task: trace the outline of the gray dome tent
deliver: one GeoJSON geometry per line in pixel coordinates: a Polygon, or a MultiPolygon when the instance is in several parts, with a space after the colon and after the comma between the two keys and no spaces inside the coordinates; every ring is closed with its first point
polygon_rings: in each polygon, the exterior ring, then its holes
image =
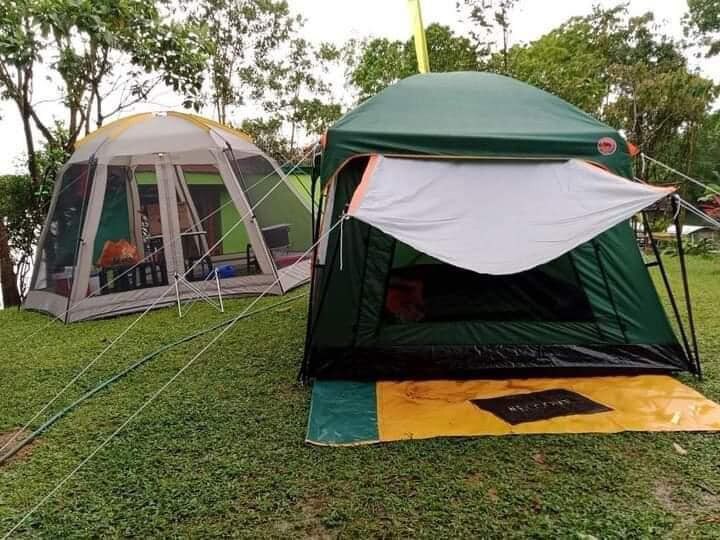
{"type": "Polygon", "coordinates": [[[53,314],[68,322],[127,313],[174,302],[173,276],[186,274],[192,286],[178,286],[180,299],[214,291],[217,284],[205,279],[217,270],[223,295],[258,294],[278,279],[271,293],[280,294],[309,280],[310,262],[292,265],[311,244],[310,203],[298,189],[298,185],[284,176],[279,167],[241,132],[194,115],[170,112],[138,114],[110,123],[78,142],[75,152],[59,174],[46,223],[40,238],[31,285],[24,307],[53,314]]]}

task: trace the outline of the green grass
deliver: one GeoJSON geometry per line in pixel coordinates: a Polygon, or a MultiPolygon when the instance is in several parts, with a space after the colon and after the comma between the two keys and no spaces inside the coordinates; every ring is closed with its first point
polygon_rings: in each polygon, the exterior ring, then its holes
{"type": "MultiPolygon", "coordinates": [[[[303,444],[310,391],[294,383],[303,348],[305,307],[302,300],[278,312],[270,311],[240,323],[27,521],[20,535],[39,537],[329,537],[452,537],[546,537],[557,538],[720,537],[720,436],[711,434],[641,434],[552,436],[428,440],[352,448],[315,448],[303,444]],[[673,450],[674,441],[687,450],[687,456],[673,450]]],[[[31,454],[0,468],[0,534],[6,531],[209,340],[203,337],[157,359],[80,407],[44,435],[31,454]]],[[[35,313],[0,311],[0,432],[20,425],[131,321],[131,317],[66,326],[54,325],[24,344],[17,341],[47,323],[47,318],[35,313]]],[[[172,308],[151,313],[55,406],[64,404],[151,349],[226,317],[200,304],[181,322],[172,308]]],[[[711,398],[720,400],[720,260],[692,258],[690,265],[706,378],[702,383],[683,378],[711,398]]],[[[229,313],[238,313],[250,300],[228,301],[229,313]]],[[[675,261],[671,268],[674,282],[679,286],[675,261]]]]}

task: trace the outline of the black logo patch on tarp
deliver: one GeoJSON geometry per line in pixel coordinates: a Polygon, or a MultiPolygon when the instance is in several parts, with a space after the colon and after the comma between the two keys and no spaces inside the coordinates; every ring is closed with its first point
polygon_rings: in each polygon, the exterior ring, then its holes
{"type": "Polygon", "coordinates": [[[596,402],[580,394],[564,389],[551,389],[549,390],[484,399],[470,400],[477,407],[493,414],[510,424],[515,425],[522,423],[549,419],[562,416],[585,414],[594,414],[613,410],[602,404],[596,402]]]}

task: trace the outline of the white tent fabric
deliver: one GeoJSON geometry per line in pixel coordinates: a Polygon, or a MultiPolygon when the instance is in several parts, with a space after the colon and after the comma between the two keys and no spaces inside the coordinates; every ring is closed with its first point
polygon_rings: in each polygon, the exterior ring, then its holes
{"type": "Polygon", "coordinates": [[[417,159],[392,158],[377,155],[372,157],[361,182],[352,199],[348,214],[429,255],[452,265],[485,274],[509,274],[524,271],[555,259],[619,223],[672,192],[673,188],[660,188],[629,181],[583,161],[573,160],[558,162],[417,159]]]}
{"type": "Polygon", "coordinates": [[[278,283],[267,292],[281,294],[310,280],[310,261],[294,264],[311,242],[311,208],[274,161],[257,148],[244,133],[200,117],[176,112],[135,114],[109,123],[82,139],[57,179],[51,205],[39,242],[31,284],[24,307],[52,313],[68,322],[142,310],[220,290],[223,295],[242,295],[263,292],[277,279],[278,283]],[[112,245],[128,246],[129,256],[112,255],[112,245]],[[202,280],[215,268],[217,282],[202,280]],[[192,289],[179,285],[193,279],[192,289]],[[275,230],[273,243],[266,235],[275,230]]]}

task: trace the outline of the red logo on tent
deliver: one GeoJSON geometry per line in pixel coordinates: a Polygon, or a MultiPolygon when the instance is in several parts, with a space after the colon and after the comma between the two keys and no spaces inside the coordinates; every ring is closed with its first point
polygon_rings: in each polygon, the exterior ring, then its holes
{"type": "Polygon", "coordinates": [[[614,154],[617,148],[617,143],[613,138],[609,137],[604,137],[598,140],[597,146],[599,153],[606,156],[614,154]]]}

